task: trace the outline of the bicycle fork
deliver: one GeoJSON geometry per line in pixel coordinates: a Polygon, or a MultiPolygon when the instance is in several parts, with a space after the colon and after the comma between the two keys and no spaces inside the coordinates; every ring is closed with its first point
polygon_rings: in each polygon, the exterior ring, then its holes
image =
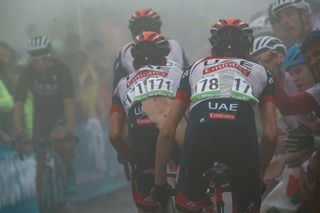
{"type": "Polygon", "coordinates": [[[225,204],[223,200],[222,194],[223,192],[223,187],[222,189],[221,185],[216,185],[215,187],[214,185],[214,189],[216,200],[217,212],[220,213],[224,213],[224,208],[225,204]]]}

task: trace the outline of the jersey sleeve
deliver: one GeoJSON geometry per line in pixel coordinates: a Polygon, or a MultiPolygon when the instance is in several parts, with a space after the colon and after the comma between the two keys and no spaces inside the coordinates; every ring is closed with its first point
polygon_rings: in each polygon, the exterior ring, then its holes
{"type": "Polygon", "coordinates": [[[190,72],[190,68],[189,68],[182,74],[180,82],[176,95],[176,99],[179,99],[187,104],[191,103],[190,102],[191,90],[191,88],[189,80],[190,72]]]}
{"type": "Polygon", "coordinates": [[[291,97],[287,95],[285,91],[283,89],[281,84],[277,82],[276,85],[276,105],[282,114],[287,116],[313,112],[314,111],[318,111],[319,109],[319,102],[315,99],[316,93],[319,93],[319,87],[313,87],[313,89],[302,92],[296,95],[291,97]]]}
{"type": "Polygon", "coordinates": [[[122,112],[124,111],[122,103],[118,92],[118,88],[115,88],[113,92],[112,99],[112,104],[110,114],[114,113],[115,112],[122,112]]]}
{"type": "Polygon", "coordinates": [[[266,103],[269,102],[274,102],[275,96],[275,85],[274,80],[270,73],[266,71],[267,75],[267,79],[266,86],[264,88],[260,97],[260,104],[266,103]]]}
{"type": "Polygon", "coordinates": [[[183,70],[187,70],[187,69],[189,66],[189,62],[185,54],[185,52],[186,51],[182,50],[183,51],[182,55],[183,53],[183,70]]]}
{"type": "Polygon", "coordinates": [[[114,63],[113,69],[114,71],[114,75],[113,88],[115,89],[117,86],[120,80],[127,75],[127,72],[123,65],[121,63],[121,51],[120,51],[117,58],[114,63]]]}
{"type": "Polygon", "coordinates": [[[17,83],[15,94],[15,101],[24,101],[26,100],[28,91],[31,89],[31,84],[32,78],[31,80],[32,74],[28,71],[30,70],[23,70],[21,74],[17,83]]]}
{"type": "Polygon", "coordinates": [[[311,89],[306,90],[306,93],[310,94],[318,104],[319,106],[320,104],[320,83],[317,83],[317,84],[310,88],[311,89]]]}

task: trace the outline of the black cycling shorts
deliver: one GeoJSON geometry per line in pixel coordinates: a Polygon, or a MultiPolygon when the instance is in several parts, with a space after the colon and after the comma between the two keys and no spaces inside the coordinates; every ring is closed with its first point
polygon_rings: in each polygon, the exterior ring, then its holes
{"type": "Polygon", "coordinates": [[[156,144],[158,136],[159,131],[156,127],[155,124],[151,123],[148,117],[142,113],[139,115],[140,111],[141,112],[139,108],[134,108],[138,110],[129,113],[128,134],[129,143],[130,151],[130,162],[132,170],[132,193],[134,201],[137,207],[141,210],[147,212],[153,212],[158,210],[160,206],[159,203],[151,199],[150,198],[150,192],[153,186],[154,180],[155,155],[156,149],[156,144]]]}
{"type": "Polygon", "coordinates": [[[200,212],[204,204],[205,192],[208,186],[208,181],[202,177],[203,173],[211,167],[215,161],[224,163],[231,168],[232,172],[230,179],[233,201],[238,210],[243,211],[250,206],[253,208],[259,208],[260,204],[260,180],[259,173],[260,169],[259,160],[259,149],[254,117],[254,112],[251,106],[245,102],[231,99],[224,98],[222,99],[211,99],[203,101],[191,109],[182,152],[181,167],[179,172],[177,189],[176,202],[177,209],[183,212],[200,212]]]}
{"type": "Polygon", "coordinates": [[[160,206],[159,202],[155,201],[150,198],[150,193],[154,183],[154,177],[153,170],[148,170],[142,169],[137,165],[132,165],[132,193],[135,204],[137,208],[145,212],[154,212],[158,210],[160,206]]]}

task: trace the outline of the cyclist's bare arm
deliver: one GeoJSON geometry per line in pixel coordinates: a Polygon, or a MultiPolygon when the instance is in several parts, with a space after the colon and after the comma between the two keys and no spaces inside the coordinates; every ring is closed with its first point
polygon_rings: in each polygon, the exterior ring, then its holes
{"type": "Polygon", "coordinates": [[[172,150],[174,146],[174,140],[176,129],[188,106],[182,101],[178,99],[172,101],[171,107],[163,124],[160,129],[157,144],[156,153],[155,184],[158,185],[162,185],[166,183],[166,170],[167,162],[171,156],[172,150]]]}
{"type": "Polygon", "coordinates": [[[64,101],[64,110],[65,118],[67,126],[69,132],[73,133],[75,130],[75,121],[76,123],[75,113],[74,100],[71,98],[66,98],[64,101]]]}
{"type": "Polygon", "coordinates": [[[23,127],[23,114],[24,102],[22,101],[16,101],[14,108],[13,118],[14,126],[14,135],[15,137],[20,135],[22,133],[23,127]]]}
{"type": "Polygon", "coordinates": [[[302,163],[310,157],[312,153],[312,151],[308,150],[301,150],[301,151],[289,153],[284,154],[277,158],[272,160],[268,166],[264,175],[264,181],[270,181],[274,180],[274,178],[278,177],[282,174],[286,164],[295,163],[295,164],[302,163]]]}
{"type": "Polygon", "coordinates": [[[109,135],[109,139],[111,143],[117,152],[122,156],[126,158],[128,158],[129,154],[129,148],[124,138],[123,134],[125,126],[125,122],[124,113],[120,112],[112,112],[112,114],[110,116],[110,120],[109,135]]]}
{"type": "Polygon", "coordinates": [[[263,131],[260,143],[261,168],[261,170],[264,174],[264,172],[268,165],[274,153],[276,147],[277,137],[277,131],[276,114],[276,110],[275,106],[273,102],[265,102],[259,106],[260,116],[263,129],[263,131]]]}

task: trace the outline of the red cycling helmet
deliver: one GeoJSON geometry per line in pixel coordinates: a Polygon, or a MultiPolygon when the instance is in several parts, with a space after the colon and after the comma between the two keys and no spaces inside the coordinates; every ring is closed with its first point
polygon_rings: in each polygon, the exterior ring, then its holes
{"type": "Polygon", "coordinates": [[[213,48],[221,47],[229,49],[232,49],[240,47],[245,48],[250,48],[252,44],[254,39],[253,35],[253,31],[246,22],[241,21],[240,19],[234,18],[228,18],[224,19],[220,19],[216,24],[211,27],[211,32],[210,30],[211,35],[209,39],[210,42],[213,48]]]}
{"type": "Polygon", "coordinates": [[[170,48],[168,40],[161,34],[151,31],[147,31],[139,35],[134,38],[134,43],[132,44],[131,53],[134,58],[141,56],[145,57],[146,56],[154,56],[159,58],[163,58],[167,56],[170,52],[170,48]]]}
{"type": "Polygon", "coordinates": [[[129,21],[129,28],[133,36],[136,36],[140,34],[144,31],[154,31],[160,33],[161,22],[160,17],[158,13],[151,9],[141,8],[133,13],[129,21]]]}

